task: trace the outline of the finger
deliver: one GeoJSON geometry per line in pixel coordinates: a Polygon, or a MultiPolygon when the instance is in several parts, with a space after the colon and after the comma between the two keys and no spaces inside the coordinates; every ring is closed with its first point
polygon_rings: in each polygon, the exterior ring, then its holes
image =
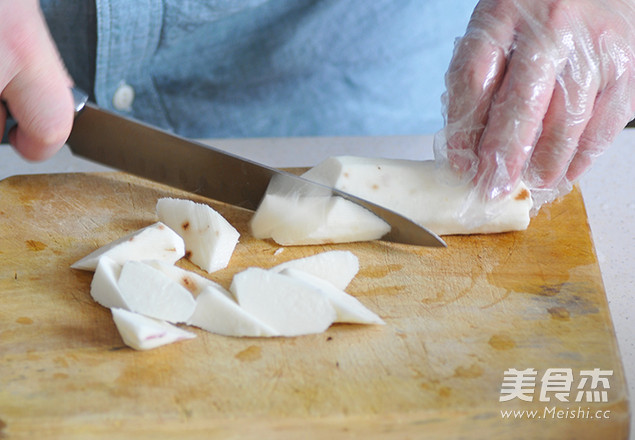
{"type": "Polygon", "coordinates": [[[541,129],[542,123],[554,90],[557,66],[554,61],[559,58],[553,47],[545,47],[544,43],[533,38],[532,30],[520,29],[518,33],[526,37],[518,42],[510,58],[504,78],[491,106],[486,127],[482,135],[479,152],[479,167],[477,177],[478,190],[485,199],[493,199],[508,193],[515,187],[528,161],[541,129]]]}
{"type": "Polygon", "coordinates": [[[564,176],[578,147],[580,139],[591,117],[598,88],[598,81],[586,64],[574,66],[570,63],[562,74],[560,75],[543,122],[542,132],[532,153],[528,168],[525,173],[525,181],[530,187],[543,189],[556,188],[564,176]]]}
{"type": "Polygon", "coordinates": [[[574,183],[591,165],[594,161],[613,141],[635,114],[635,70],[632,62],[635,58],[633,45],[624,42],[621,36],[634,34],[633,21],[627,14],[631,17],[635,14],[635,9],[631,3],[624,3],[630,10],[622,10],[620,17],[612,22],[617,32],[613,34],[603,34],[597,49],[599,56],[600,70],[603,81],[600,86],[600,90],[596,97],[592,115],[585,129],[580,138],[579,147],[568,168],[565,178],[574,183]]]}
{"type": "Polygon", "coordinates": [[[578,149],[566,172],[566,179],[572,182],[576,181],[584,172],[588,170],[594,161],[613,141],[622,130],[632,117],[635,110],[635,95],[632,91],[635,81],[626,79],[602,91],[596,98],[593,113],[580,138],[578,149]]]}
{"type": "Polygon", "coordinates": [[[450,162],[457,171],[464,172],[471,167],[487,119],[487,115],[492,98],[499,86],[504,73],[507,55],[513,42],[516,17],[513,12],[504,8],[496,8],[493,2],[483,1],[476,8],[468,26],[465,36],[458,41],[446,76],[447,90],[447,119],[446,129],[448,156],[450,162]]]}
{"type": "Polygon", "coordinates": [[[43,160],[55,154],[68,138],[71,130],[74,116],[72,96],[70,90],[61,79],[54,81],[38,78],[33,80],[25,81],[24,86],[19,86],[20,92],[14,92],[12,87],[8,87],[7,98],[11,112],[18,123],[10,140],[11,143],[22,156],[30,160],[43,160]]]}
{"type": "Polygon", "coordinates": [[[476,152],[484,128],[487,120],[487,114],[492,96],[502,76],[505,56],[500,48],[480,41],[473,34],[462,41],[454,62],[462,66],[448,71],[447,116],[447,145],[450,162],[458,172],[469,170],[471,158],[476,156],[465,152],[476,152]],[[466,59],[462,52],[469,52],[475,54],[474,58],[466,59]]]}
{"type": "Polygon", "coordinates": [[[14,17],[21,25],[13,25],[11,35],[4,35],[3,47],[8,56],[3,78],[2,96],[18,126],[11,136],[12,144],[26,159],[39,160],[49,157],[63,145],[69,135],[74,115],[72,96],[70,90],[72,82],[66,71],[46,26],[37,2],[25,2],[16,7],[14,12],[20,17],[14,17]]]}

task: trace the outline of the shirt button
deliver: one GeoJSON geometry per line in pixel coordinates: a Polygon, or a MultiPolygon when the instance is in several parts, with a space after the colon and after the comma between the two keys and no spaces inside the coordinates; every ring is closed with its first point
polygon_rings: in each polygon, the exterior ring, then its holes
{"type": "Polygon", "coordinates": [[[135,97],[135,93],[133,88],[123,81],[118,87],[114,93],[112,103],[114,108],[119,111],[130,111],[135,97]]]}

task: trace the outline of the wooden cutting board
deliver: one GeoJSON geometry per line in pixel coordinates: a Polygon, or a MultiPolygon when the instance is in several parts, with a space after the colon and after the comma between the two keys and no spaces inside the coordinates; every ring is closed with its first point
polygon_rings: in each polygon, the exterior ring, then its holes
{"type": "MultiPolygon", "coordinates": [[[[385,326],[334,325],[326,333],[294,338],[228,338],[193,329],[198,338],[141,353],[124,346],[107,310],[93,302],[88,291],[92,273],[69,269],[70,264],[103,244],[156,221],[154,207],[158,197],[171,196],[204,199],[119,173],[18,176],[0,183],[0,438],[124,439],[201,438],[276,438],[505,439],[516,438],[627,439],[629,419],[627,388],[581,194],[577,189],[557,203],[544,207],[527,231],[483,236],[447,237],[448,249],[432,249],[383,242],[279,248],[274,242],[251,239],[247,228],[250,212],[206,200],[243,233],[229,268],[207,276],[228,287],[233,274],[250,266],[268,267],[292,259],[331,249],[349,249],[360,258],[361,270],[347,290],[387,321],[385,326]],[[510,394],[510,369],[535,371],[519,395],[510,394]],[[581,379],[596,368],[602,374],[594,385],[581,379]],[[555,391],[564,383],[566,403],[558,400],[555,391]],[[557,382],[559,372],[572,380],[557,382]],[[537,411],[532,418],[521,410],[537,411]],[[520,411],[506,418],[504,411],[520,411]]],[[[196,271],[187,261],[180,265],[196,271]]]]}

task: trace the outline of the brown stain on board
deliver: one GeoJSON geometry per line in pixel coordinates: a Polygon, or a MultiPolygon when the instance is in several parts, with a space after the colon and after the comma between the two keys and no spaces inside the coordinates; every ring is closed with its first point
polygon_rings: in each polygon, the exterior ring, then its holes
{"type": "Polygon", "coordinates": [[[45,243],[35,240],[26,240],[25,243],[28,249],[32,251],[41,251],[47,248],[48,247],[45,243]]]}
{"type": "Polygon", "coordinates": [[[438,393],[439,397],[443,398],[447,398],[451,396],[451,391],[453,390],[449,387],[445,386],[441,386],[438,391],[438,393]]]}
{"type": "Polygon", "coordinates": [[[359,290],[355,291],[355,296],[359,297],[366,296],[371,297],[385,295],[397,295],[404,292],[407,292],[409,286],[405,285],[390,285],[386,286],[381,286],[373,288],[363,288],[359,290]]]}
{"type": "Polygon", "coordinates": [[[34,320],[28,317],[18,317],[15,322],[19,324],[26,325],[28,325],[33,324],[34,320]]]}
{"type": "Polygon", "coordinates": [[[403,269],[403,264],[385,264],[387,265],[382,265],[368,266],[364,268],[360,268],[360,270],[357,275],[361,277],[372,278],[382,278],[388,275],[393,272],[399,271],[403,269]]]}
{"type": "MultiPolygon", "coordinates": [[[[107,387],[109,392],[116,397],[140,398],[146,389],[167,389],[182,385],[178,382],[183,376],[183,369],[188,357],[183,355],[183,343],[165,347],[161,350],[150,350],[142,352],[137,352],[129,348],[119,349],[122,340],[118,337],[116,341],[108,341],[107,347],[116,349],[111,355],[130,359],[122,363],[116,368],[117,376],[111,380],[107,387]]],[[[83,355],[74,357],[66,355],[66,358],[71,365],[81,362],[82,365],[97,366],[103,362],[104,356],[83,355]]]]}
{"type": "Polygon", "coordinates": [[[569,321],[570,319],[570,312],[564,307],[552,307],[547,309],[547,311],[550,315],[552,319],[556,320],[565,321],[569,321]]]}
{"type": "Polygon", "coordinates": [[[516,343],[510,336],[503,334],[495,334],[489,339],[488,343],[491,347],[497,350],[507,350],[512,349],[516,347],[516,343]]]}
{"type": "Polygon", "coordinates": [[[67,360],[62,356],[58,356],[53,360],[56,365],[60,367],[67,368],[69,367],[69,364],[67,360]]]}
{"type": "Polygon", "coordinates": [[[254,345],[250,345],[250,346],[236,354],[234,357],[242,362],[253,362],[258,360],[262,358],[262,351],[261,347],[254,345]]]}
{"type": "Polygon", "coordinates": [[[458,366],[454,371],[454,377],[459,378],[476,378],[481,377],[484,371],[482,367],[477,364],[473,364],[468,367],[458,366]]]}
{"type": "Polygon", "coordinates": [[[176,357],[163,357],[161,352],[154,353],[146,352],[144,358],[139,358],[138,362],[127,364],[121,371],[118,377],[115,379],[114,384],[120,389],[140,390],[144,387],[157,387],[166,386],[171,383],[172,379],[179,376],[175,374],[179,367],[176,357]]]}

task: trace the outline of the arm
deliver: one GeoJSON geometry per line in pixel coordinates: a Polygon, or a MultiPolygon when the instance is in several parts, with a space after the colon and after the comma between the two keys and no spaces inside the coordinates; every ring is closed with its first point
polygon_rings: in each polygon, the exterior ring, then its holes
{"type": "MultiPolygon", "coordinates": [[[[18,123],[17,127],[10,132],[9,140],[21,155],[30,160],[43,160],[54,154],[64,144],[71,130],[73,119],[73,104],[70,88],[73,82],[66,72],[53,42],[50,37],[37,0],[0,0],[0,81],[0,96],[7,106],[18,123]]],[[[0,105],[0,127],[4,127],[6,122],[6,109],[0,105]]]]}

